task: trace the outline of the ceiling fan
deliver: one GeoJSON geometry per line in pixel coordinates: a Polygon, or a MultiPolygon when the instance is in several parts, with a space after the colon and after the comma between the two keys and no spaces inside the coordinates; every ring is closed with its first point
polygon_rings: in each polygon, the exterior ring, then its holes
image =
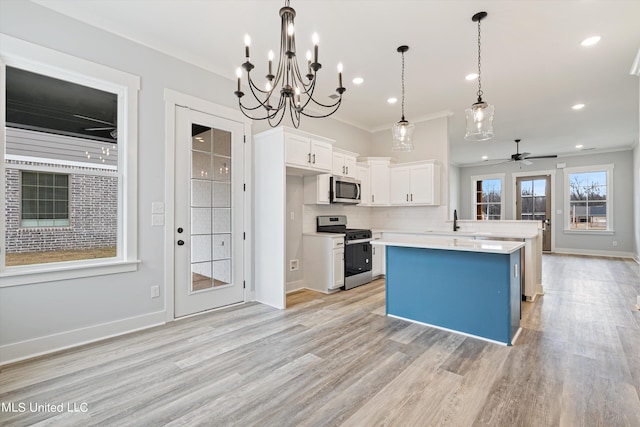
{"type": "Polygon", "coordinates": [[[515,140],[517,146],[516,153],[511,155],[511,159],[504,159],[505,161],[510,162],[517,162],[519,161],[528,166],[529,165],[534,164],[529,160],[534,159],[557,158],[557,155],[532,156],[529,155],[532,154],[527,152],[521,153],[519,151],[519,146],[520,138],[515,140]]]}
{"type": "Polygon", "coordinates": [[[116,125],[113,123],[94,118],[77,114],[73,114],[74,117],[79,118],[90,121],[103,124],[108,126],[103,127],[99,127],[85,128],[84,131],[109,131],[109,135],[114,139],[117,139],[117,134],[118,134],[116,125]]]}

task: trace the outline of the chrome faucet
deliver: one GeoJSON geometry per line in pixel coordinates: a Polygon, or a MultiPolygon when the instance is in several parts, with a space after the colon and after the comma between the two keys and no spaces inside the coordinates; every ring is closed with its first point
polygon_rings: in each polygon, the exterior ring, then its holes
{"type": "Polygon", "coordinates": [[[453,222],[453,230],[454,232],[461,228],[457,225],[457,221],[458,219],[457,214],[457,210],[454,209],[453,222]]]}

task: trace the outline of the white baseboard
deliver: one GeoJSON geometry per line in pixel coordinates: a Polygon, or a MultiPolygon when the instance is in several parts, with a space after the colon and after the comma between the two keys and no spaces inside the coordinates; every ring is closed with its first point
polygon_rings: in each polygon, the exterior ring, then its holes
{"type": "Polygon", "coordinates": [[[299,290],[304,289],[305,289],[305,285],[304,280],[297,280],[299,281],[287,282],[286,285],[286,293],[288,293],[299,290]]]}
{"type": "Polygon", "coordinates": [[[79,329],[63,332],[5,345],[0,346],[0,366],[54,352],[94,342],[148,328],[164,324],[166,319],[165,310],[156,312],[79,329]]]}
{"type": "Polygon", "coordinates": [[[564,254],[575,255],[579,255],[598,256],[607,257],[626,258],[633,259],[635,255],[631,252],[615,251],[597,250],[581,249],[571,248],[555,248],[552,253],[564,254]]]}

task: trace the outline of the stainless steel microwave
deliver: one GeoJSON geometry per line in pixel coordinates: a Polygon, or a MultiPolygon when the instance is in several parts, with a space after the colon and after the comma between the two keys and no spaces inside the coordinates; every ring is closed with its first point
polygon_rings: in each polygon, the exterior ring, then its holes
{"type": "Polygon", "coordinates": [[[356,204],[361,202],[361,182],[355,179],[337,176],[330,176],[330,203],[349,203],[356,204]]]}

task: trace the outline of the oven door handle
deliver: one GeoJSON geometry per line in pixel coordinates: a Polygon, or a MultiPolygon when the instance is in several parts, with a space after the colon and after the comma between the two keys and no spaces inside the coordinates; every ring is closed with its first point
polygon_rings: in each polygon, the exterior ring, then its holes
{"type": "Polygon", "coordinates": [[[367,243],[371,242],[371,239],[369,238],[364,238],[366,239],[349,240],[344,243],[347,245],[358,244],[363,243],[367,243]]]}

